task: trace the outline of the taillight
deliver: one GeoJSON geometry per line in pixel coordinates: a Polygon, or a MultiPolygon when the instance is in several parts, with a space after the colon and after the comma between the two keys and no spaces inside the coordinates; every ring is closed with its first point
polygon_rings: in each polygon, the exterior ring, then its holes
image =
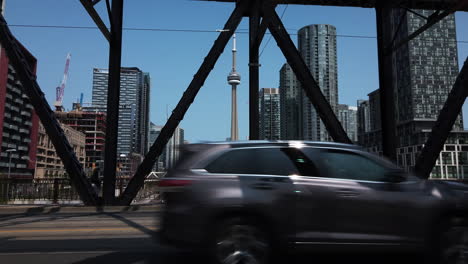
{"type": "Polygon", "coordinates": [[[186,186],[191,184],[192,182],[191,180],[173,179],[163,179],[158,182],[158,186],[161,187],[181,187],[186,186]]]}

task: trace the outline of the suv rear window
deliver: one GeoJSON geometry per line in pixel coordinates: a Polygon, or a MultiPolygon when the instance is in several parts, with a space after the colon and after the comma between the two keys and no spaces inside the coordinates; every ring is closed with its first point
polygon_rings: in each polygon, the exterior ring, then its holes
{"type": "Polygon", "coordinates": [[[250,174],[273,175],[289,175],[298,174],[298,171],[293,163],[280,148],[249,148],[247,149],[233,149],[223,154],[212,162],[205,168],[208,172],[213,173],[240,174],[250,174]]]}

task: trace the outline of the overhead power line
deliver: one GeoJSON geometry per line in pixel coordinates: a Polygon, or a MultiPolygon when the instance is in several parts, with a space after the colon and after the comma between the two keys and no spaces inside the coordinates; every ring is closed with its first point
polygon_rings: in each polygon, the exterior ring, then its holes
{"type": "MultiPolygon", "coordinates": [[[[158,28],[148,28],[128,27],[124,27],[123,30],[126,31],[138,31],[161,32],[168,32],[191,33],[220,33],[216,30],[200,29],[180,29],[158,28]]],[[[76,26],[54,25],[42,25],[20,24],[12,24],[8,27],[25,28],[34,28],[57,29],[65,29],[88,30],[98,30],[98,28],[94,26],[76,26]]],[[[336,37],[343,38],[371,39],[376,39],[376,36],[357,35],[341,34],[337,34],[336,37]]],[[[248,34],[248,29],[240,29],[236,31],[236,34],[248,34]]],[[[457,43],[468,44],[468,40],[458,40],[457,43]]],[[[436,38],[439,39],[445,40],[450,42],[452,41],[444,38],[436,38]]],[[[297,29],[288,29],[288,31],[297,31],[297,29]]],[[[299,35],[296,33],[290,33],[290,35],[299,35]]],[[[270,32],[265,33],[270,35],[270,32]]],[[[428,41],[433,41],[431,40],[425,40],[428,41]]]]}

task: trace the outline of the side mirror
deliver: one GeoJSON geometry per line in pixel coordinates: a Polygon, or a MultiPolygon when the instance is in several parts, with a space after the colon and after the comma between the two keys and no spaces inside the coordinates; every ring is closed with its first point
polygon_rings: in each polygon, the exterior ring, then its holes
{"type": "Polygon", "coordinates": [[[393,171],[391,171],[386,173],[385,175],[385,179],[387,182],[394,183],[399,183],[404,181],[407,179],[407,175],[406,172],[397,170],[393,171]]]}

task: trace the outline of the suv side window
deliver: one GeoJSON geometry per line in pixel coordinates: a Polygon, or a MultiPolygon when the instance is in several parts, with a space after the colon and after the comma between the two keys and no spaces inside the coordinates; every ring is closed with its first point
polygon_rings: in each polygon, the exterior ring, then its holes
{"type": "Polygon", "coordinates": [[[208,172],[213,173],[242,174],[282,175],[289,175],[298,174],[298,171],[294,164],[282,150],[281,148],[248,148],[246,149],[234,149],[223,154],[212,162],[205,168],[208,172]]]}
{"type": "Polygon", "coordinates": [[[386,174],[389,170],[389,169],[366,157],[352,152],[333,150],[320,150],[318,161],[321,165],[322,176],[325,177],[347,179],[369,181],[378,181],[382,182],[386,181],[386,174]]]}
{"type": "Polygon", "coordinates": [[[316,177],[319,176],[319,173],[316,165],[315,162],[310,159],[304,152],[305,149],[307,149],[308,153],[308,155],[315,155],[316,151],[315,151],[311,148],[284,148],[281,150],[293,161],[301,176],[312,176],[316,177]]]}

